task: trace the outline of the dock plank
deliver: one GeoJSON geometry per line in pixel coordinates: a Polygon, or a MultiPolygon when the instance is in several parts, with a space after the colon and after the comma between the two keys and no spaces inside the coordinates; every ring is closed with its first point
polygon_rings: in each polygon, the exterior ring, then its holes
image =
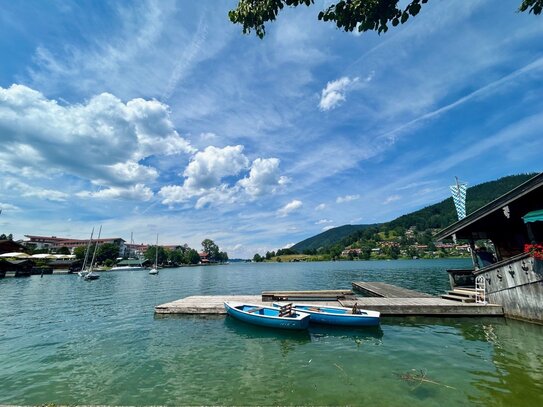
{"type": "Polygon", "coordinates": [[[411,315],[430,316],[503,316],[503,309],[500,305],[488,304],[484,305],[471,303],[464,303],[456,301],[448,300],[437,297],[405,298],[360,297],[355,301],[351,300],[340,300],[341,305],[347,307],[352,307],[356,302],[360,308],[372,310],[381,312],[381,315],[392,316],[407,316],[411,315]]]}
{"type": "Polygon", "coordinates": [[[367,295],[374,297],[393,298],[432,298],[432,295],[404,288],[381,282],[353,282],[352,285],[354,290],[360,291],[367,295]]]}
{"type": "Polygon", "coordinates": [[[277,301],[300,300],[331,300],[336,301],[339,299],[350,299],[355,298],[354,291],[346,289],[344,290],[316,290],[294,291],[262,291],[262,301],[277,301]]]}

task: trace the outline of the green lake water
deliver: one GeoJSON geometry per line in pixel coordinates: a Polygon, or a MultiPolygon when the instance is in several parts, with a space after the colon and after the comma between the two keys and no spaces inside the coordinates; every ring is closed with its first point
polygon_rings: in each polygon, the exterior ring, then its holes
{"type": "Polygon", "coordinates": [[[261,264],[233,264],[222,266],[163,269],[157,277],[141,272],[102,273],[100,280],[87,282],[74,275],[52,275],[0,280],[0,404],[204,405],[318,405],[429,406],[479,405],[484,406],[543,406],[543,326],[498,318],[383,318],[379,329],[338,329],[321,326],[302,333],[283,332],[250,326],[229,317],[155,317],[153,306],[190,295],[237,294],[258,294],[263,290],[335,289],[349,288],[352,281],[382,281],[434,294],[442,293],[449,287],[445,268],[459,268],[469,265],[469,260],[434,260],[261,264]]]}

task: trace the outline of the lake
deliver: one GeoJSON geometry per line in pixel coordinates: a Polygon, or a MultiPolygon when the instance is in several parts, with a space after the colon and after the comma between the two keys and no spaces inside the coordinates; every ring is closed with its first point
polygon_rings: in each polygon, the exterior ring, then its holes
{"type": "Polygon", "coordinates": [[[464,259],[433,260],[299,263],[233,263],[229,265],[163,269],[157,277],[141,271],[103,273],[98,281],[84,281],[75,275],[52,275],[0,280],[0,404],[9,404],[208,405],[323,405],[422,406],[479,405],[484,406],[543,405],[543,326],[498,318],[383,318],[380,329],[336,329],[328,327],[311,327],[309,332],[280,332],[248,325],[228,317],[155,317],[153,306],[190,295],[234,294],[258,294],[263,290],[349,289],[352,281],[381,281],[438,295],[449,288],[445,269],[469,266],[471,261],[464,259]]]}

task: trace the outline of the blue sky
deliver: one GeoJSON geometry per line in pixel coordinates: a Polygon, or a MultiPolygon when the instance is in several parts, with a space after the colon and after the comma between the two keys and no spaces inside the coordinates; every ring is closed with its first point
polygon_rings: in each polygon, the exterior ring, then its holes
{"type": "Polygon", "coordinates": [[[285,247],[335,226],[386,221],[449,197],[448,187],[457,175],[471,185],[522,172],[541,171],[543,115],[543,17],[515,12],[521,0],[430,1],[417,17],[383,35],[345,33],[315,18],[324,4],[282,11],[279,20],[268,25],[265,39],[245,35],[226,18],[236,2],[212,1],[0,1],[0,233],[85,237],[94,225],[103,224],[103,235],[129,238],[132,231],[136,242],[153,242],[157,232],[163,244],[187,243],[198,249],[203,238],[211,238],[233,258],[285,247]]]}

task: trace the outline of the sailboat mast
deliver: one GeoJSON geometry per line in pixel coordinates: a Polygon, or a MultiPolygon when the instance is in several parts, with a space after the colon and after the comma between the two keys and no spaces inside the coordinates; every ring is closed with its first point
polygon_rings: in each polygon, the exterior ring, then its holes
{"type": "Polygon", "coordinates": [[[89,242],[88,241],[87,247],[85,252],[85,256],[83,265],[81,270],[83,271],[85,268],[87,263],[89,252],[90,247],[92,240],[94,231],[94,227],[93,226],[92,230],[89,242]]]}
{"type": "Polygon", "coordinates": [[[158,234],[157,232],[156,244],[156,248],[155,252],[156,250],[155,262],[155,266],[158,270],[158,234]]]}
{"type": "MultiPolygon", "coordinates": [[[[93,269],[94,262],[96,255],[98,244],[98,242],[96,242],[94,250],[92,259],[90,265],[89,271],[92,272],[92,267],[93,269]]],[[[101,235],[102,224],[100,227],[97,240],[99,240],[101,235]]]]}

